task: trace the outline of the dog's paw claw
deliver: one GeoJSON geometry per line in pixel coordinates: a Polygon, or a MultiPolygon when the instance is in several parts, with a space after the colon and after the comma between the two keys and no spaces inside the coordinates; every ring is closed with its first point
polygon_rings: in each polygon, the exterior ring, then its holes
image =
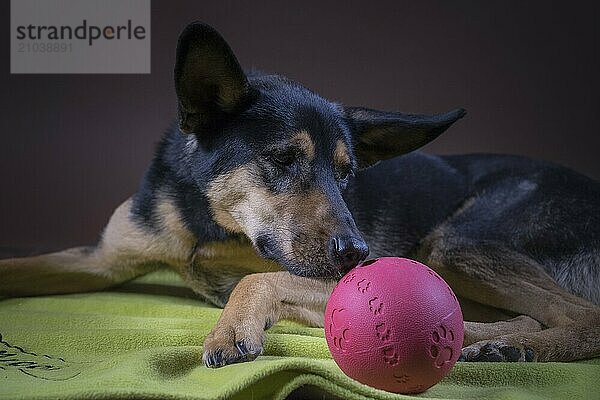
{"type": "Polygon", "coordinates": [[[205,365],[210,368],[218,368],[226,365],[254,360],[263,352],[263,338],[264,334],[251,335],[234,329],[223,329],[218,325],[206,338],[204,344],[203,360],[205,365]],[[241,339],[236,339],[240,337],[244,337],[241,339]]]}
{"type": "Polygon", "coordinates": [[[222,366],[222,352],[219,350],[216,351],[208,354],[205,353],[204,362],[207,367],[215,368],[218,367],[222,366]]]}
{"type": "Polygon", "coordinates": [[[235,346],[237,350],[241,357],[241,361],[249,361],[253,360],[261,354],[263,349],[261,343],[260,347],[248,348],[245,340],[236,341],[235,346]]]}
{"type": "Polygon", "coordinates": [[[525,361],[528,362],[532,362],[535,360],[536,356],[535,352],[531,349],[529,348],[525,348],[525,361]]]}
{"type": "Polygon", "coordinates": [[[240,341],[236,341],[235,344],[236,348],[240,354],[240,355],[245,356],[248,352],[248,350],[243,340],[238,340],[240,341]]]}
{"type": "Polygon", "coordinates": [[[508,344],[507,342],[500,340],[495,341],[484,341],[476,343],[462,349],[461,355],[458,361],[477,362],[531,362],[536,360],[536,354],[532,349],[522,346],[508,344]]]}

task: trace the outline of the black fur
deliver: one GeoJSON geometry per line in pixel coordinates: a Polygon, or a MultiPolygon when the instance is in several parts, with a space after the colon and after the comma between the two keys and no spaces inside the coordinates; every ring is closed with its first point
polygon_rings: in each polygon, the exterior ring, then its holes
{"type": "Polygon", "coordinates": [[[538,263],[567,290],[598,303],[600,299],[597,288],[600,281],[600,186],[598,182],[559,165],[516,156],[485,154],[446,156],[433,156],[415,152],[384,162],[358,174],[345,197],[360,229],[371,246],[371,256],[401,255],[416,257],[422,240],[427,234],[451,217],[453,213],[469,200],[473,201],[467,212],[452,220],[452,229],[460,240],[474,244],[497,244],[530,257],[538,263]],[[381,236],[381,223],[386,225],[385,235],[381,236]]]}

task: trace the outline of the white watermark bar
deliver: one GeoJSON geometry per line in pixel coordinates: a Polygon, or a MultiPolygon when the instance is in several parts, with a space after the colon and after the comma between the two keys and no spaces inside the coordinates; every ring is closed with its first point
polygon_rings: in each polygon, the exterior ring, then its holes
{"type": "Polygon", "coordinates": [[[139,74],[150,73],[150,42],[150,0],[11,0],[11,73],[16,74],[40,73],[53,74],[98,73],[139,74]]]}

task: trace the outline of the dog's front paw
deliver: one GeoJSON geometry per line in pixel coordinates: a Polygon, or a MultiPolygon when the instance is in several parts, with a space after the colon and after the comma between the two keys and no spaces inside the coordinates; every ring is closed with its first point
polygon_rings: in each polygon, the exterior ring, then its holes
{"type": "Polygon", "coordinates": [[[262,353],[265,333],[261,324],[259,327],[258,321],[226,321],[220,320],[204,341],[203,354],[203,361],[207,367],[216,368],[235,363],[252,361],[262,353]]]}
{"type": "Polygon", "coordinates": [[[475,343],[462,349],[462,353],[458,361],[477,362],[529,362],[536,361],[537,355],[532,349],[512,341],[499,339],[497,340],[488,340],[475,343]]]}

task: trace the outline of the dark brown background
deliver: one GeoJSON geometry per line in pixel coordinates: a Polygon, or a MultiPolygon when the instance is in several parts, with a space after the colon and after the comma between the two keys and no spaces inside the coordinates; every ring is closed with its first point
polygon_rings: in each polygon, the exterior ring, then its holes
{"type": "Polygon", "coordinates": [[[462,105],[469,111],[468,117],[428,147],[428,151],[443,153],[482,152],[516,153],[559,162],[598,179],[600,175],[598,129],[600,118],[600,53],[599,2],[499,1],[386,1],[303,2],[152,1],[152,75],[9,75],[9,1],[0,4],[0,15],[5,16],[0,77],[2,139],[0,149],[0,246],[46,249],[94,242],[113,209],[134,191],[153,152],[153,147],[174,116],[175,100],[171,76],[177,35],[187,22],[200,19],[214,25],[228,40],[244,67],[278,72],[300,81],[325,96],[347,104],[416,112],[439,112],[462,105]]]}

